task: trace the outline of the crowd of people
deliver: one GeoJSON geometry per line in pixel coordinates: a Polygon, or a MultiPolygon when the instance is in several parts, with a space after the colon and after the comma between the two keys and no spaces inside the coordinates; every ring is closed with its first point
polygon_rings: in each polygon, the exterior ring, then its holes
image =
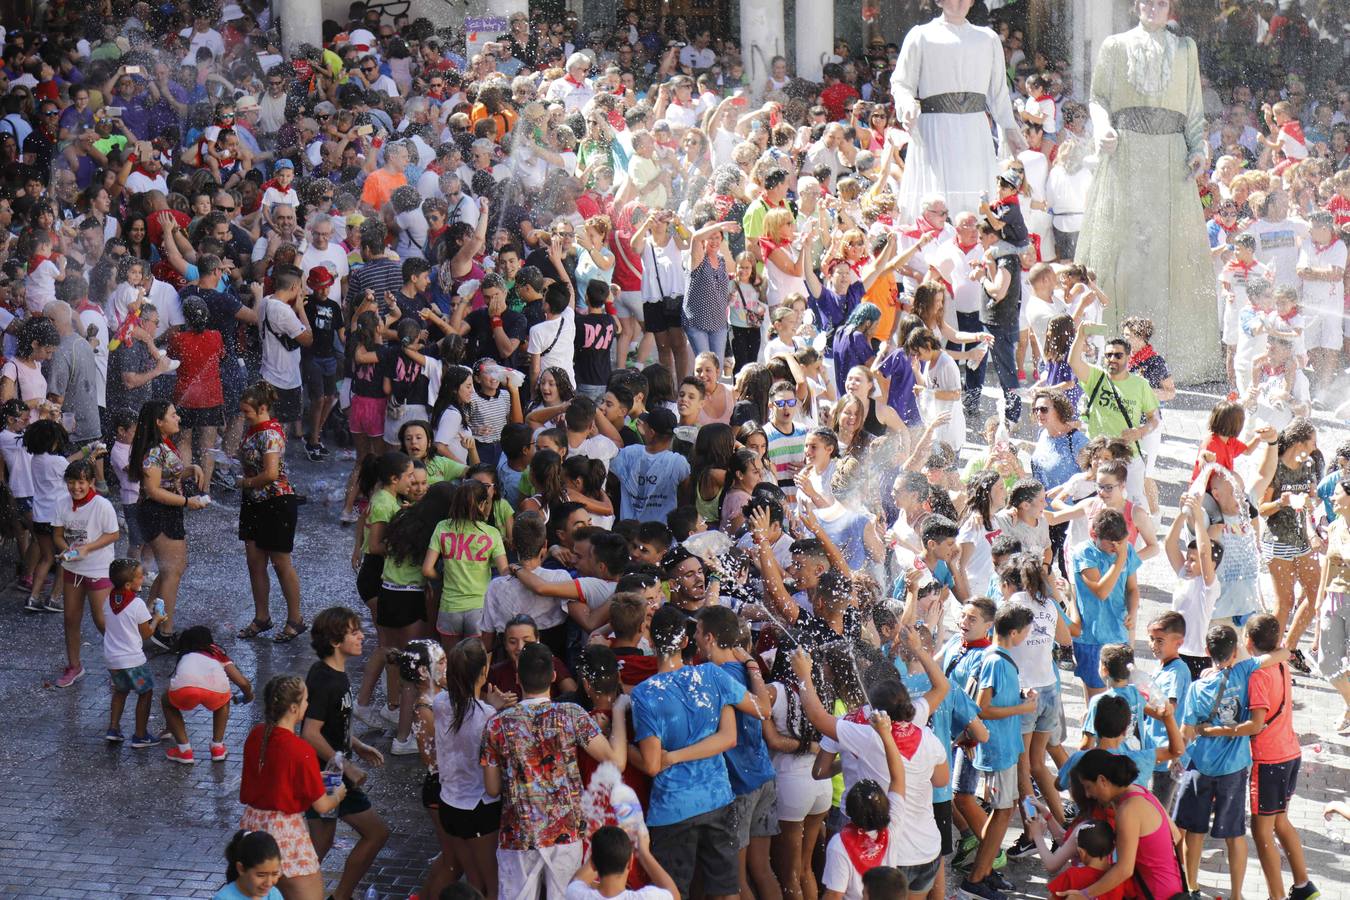
{"type": "MultiPolygon", "coordinates": [[[[1153,342],[1155,325],[1073,259],[1094,169],[1110,146],[1047,34],[1021,4],[989,3],[1020,139],[979,201],[926,191],[911,211],[902,203],[915,109],[894,101],[911,43],[886,43],[873,20],[861,48],[840,41],[816,84],[776,56],[764,84],[748,83],[737,42],[684,19],[622,11],[615,26],[586,34],[566,11],[511,15],[507,33],[466,49],[463,33],[352,4],[349,22],[324,21],[321,43],[282,51],[273,12],[257,1],[175,6],[113,0],[88,6],[51,2],[3,34],[0,74],[0,497],[23,610],[61,615],[66,657],[56,689],[81,682],[87,605],[110,677],[108,740],[193,765],[196,708],[211,710],[210,763],[226,761],[231,700],[252,703],[256,688],[224,648],[247,641],[310,642],[309,672],[266,681],[242,752],[241,813],[220,898],[352,898],[391,835],[362,786],[386,754],[420,756],[427,773],[416,794],[439,846],[420,897],[635,897],[882,898],[1005,897],[1007,858],[1039,857],[1053,898],[1177,898],[1195,890],[1206,836],[1224,842],[1231,900],[1242,898],[1251,830],[1268,898],[1318,898],[1289,811],[1300,773],[1293,674],[1329,681],[1346,705],[1336,733],[1350,732],[1350,445],[1321,442],[1313,410],[1344,418],[1350,192],[1350,60],[1337,3],[1221,1],[1201,40],[1209,151],[1195,184],[1208,232],[1219,332],[1186,335],[1196,353],[1224,355],[1227,381],[1194,448],[1194,469],[1175,503],[1164,506],[1157,463],[1178,386],[1153,342]],[[232,552],[188,544],[189,523],[214,497],[235,496],[254,613],[229,636],[195,623],[204,602],[183,581],[192,557],[232,552]],[[350,539],[353,591],[307,621],[293,552],[298,528],[350,539]],[[1165,557],[1171,609],[1141,617],[1139,567],[1165,557]],[[304,506],[311,473],[340,478],[338,523],[304,506]],[[357,835],[329,892],[321,870],[340,823],[357,835]],[[157,708],[148,653],[178,657],[157,708]],[[1063,706],[1072,693],[1088,703],[1079,722],[1063,706]]],[[[966,35],[972,0],[937,0],[923,15],[966,35]]]]}

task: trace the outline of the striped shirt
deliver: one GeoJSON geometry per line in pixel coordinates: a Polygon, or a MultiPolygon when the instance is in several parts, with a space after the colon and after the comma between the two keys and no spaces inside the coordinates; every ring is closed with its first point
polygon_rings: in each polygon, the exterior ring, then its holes
{"type": "Polygon", "coordinates": [[[805,445],[808,434],[808,429],[794,423],[792,431],[788,433],[781,432],[772,422],[764,426],[768,437],[768,458],[779,486],[789,498],[795,497],[797,488],[794,480],[795,472],[805,464],[805,445]]]}

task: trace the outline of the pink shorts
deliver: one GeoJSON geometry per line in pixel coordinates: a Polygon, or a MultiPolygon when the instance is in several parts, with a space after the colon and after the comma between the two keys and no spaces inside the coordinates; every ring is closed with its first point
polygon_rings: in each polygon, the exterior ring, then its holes
{"type": "Polygon", "coordinates": [[[353,434],[371,437],[383,437],[387,398],[371,398],[352,395],[348,417],[349,429],[353,434]]]}
{"type": "Polygon", "coordinates": [[[213,712],[227,705],[231,699],[231,693],[212,691],[202,687],[190,686],[169,690],[166,697],[177,710],[186,711],[202,706],[213,712]]]}
{"type": "Polygon", "coordinates": [[[95,591],[111,589],[113,585],[109,577],[96,578],[79,575],[67,570],[63,572],[64,582],[77,587],[83,587],[89,591],[95,591]]]}

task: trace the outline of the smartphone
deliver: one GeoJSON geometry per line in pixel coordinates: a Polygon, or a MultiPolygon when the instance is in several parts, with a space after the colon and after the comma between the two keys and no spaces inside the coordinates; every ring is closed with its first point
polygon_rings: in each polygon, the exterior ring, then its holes
{"type": "Polygon", "coordinates": [[[1038,811],[1031,797],[1024,797],[1022,800],[1022,809],[1025,819],[1029,820],[1034,818],[1038,815],[1038,811]]]}
{"type": "Polygon", "coordinates": [[[137,66],[127,66],[125,69],[125,74],[132,75],[138,75],[142,73],[141,67],[137,66]]]}
{"type": "Polygon", "coordinates": [[[358,135],[365,136],[372,134],[375,128],[371,125],[367,124],[358,126],[355,130],[358,135]]]}
{"type": "Polygon", "coordinates": [[[732,100],[732,105],[740,107],[746,106],[748,102],[743,89],[738,89],[734,94],[732,100]]]}
{"type": "Polygon", "coordinates": [[[103,111],[109,118],[119,118],[124,114],[125,108],[118,106],[106,106],[103,111]]]}
{"type": "Polygon", "coordinates": [[[1084,333],[1089,336],[1093,337],[1102,336],[1106,336],[1111,333],[1111,329],[1107,325],[1100,323],[1088,323],[1084,328],[1084,333]]]}

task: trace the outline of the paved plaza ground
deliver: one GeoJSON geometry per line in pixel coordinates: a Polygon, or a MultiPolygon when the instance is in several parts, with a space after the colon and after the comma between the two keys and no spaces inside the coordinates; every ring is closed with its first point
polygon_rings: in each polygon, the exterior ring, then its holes
{"type": "MultiPolygon", "coordinates": [[[[223,847],[239,818],[240,748],[261,712],[257,705],[234,707],[227,740],[232,756],[221,765],[205,761],[210,719],[203,714],[189,717],[189,731],[198,755],[196,766],[173,765],[160,749],[138,750],[103,743],[109,701],[99,640],[87,623],[85,663],[91,674],[64,692],[51,685],[63,666],[60,618],[21,612],[22,595],[10,591],[0,601],[0,835],[0,897],[210,897],[223,882],[223,847]]],[[[251,609],[242,550],[235,536],[237,496],[227,495],[211,509],[189,516],[190,565],[180,599],[179,627],[205,622],[258,689],[277,673],[305,673],[314,658],[306,638],[287,645],[235,639],[234,632],[249,619],[251,609]]],[[[1350,739],[1334,735],[1341,708],[1330,686],[1316,678],[1297,678],[1293,722],[1305,749],[1298,793],[1291,815],[1302,836],[1312,874],[1326,900],[1350,900],[1350,822],[1324,823],[1320,812],[1325,802],[1350,795],[1350,739]]],[[[379,897],[404,898],[418,887],[436,847],[430,824],[417,799],[423,773],[417,757],[388,757],[384,769],[373,771],[367,789],[376,808],[391,823],[392,837],[358,896],[371,884],[379,897]]],[[[318,465],[293,454],[288,461],[296,482],[312,499],[303,507],[294,558],[302,580],[305,618],[336,602],[359,608],[349,564],[352,530],[338,526],[336,507],[322,505],[320,480],[333,481],[341,464],[318,465]]],[[[1161,479],[1165,506],[1162,528],[1170,524],[1174,504],[1216,393],[1185,391],[1166,413],[1167,437],[1161,479]]],[[[1160,556],[1144,565],[1142,624],[1170,599],[1168,563],[1160,556]]],[[[1225,861],[1218,841],[1206,845],[1201,889],[1209,897],[1229,895],[1225,861]]],[[[1035,857],[1011,863],[1007,875],[1026,896],[1045,897],[1044,878],[1035,857]]],[[[354,837],[344,825],[324,868],[332,884],[354,837]]],[[[1350,436],[1350,427],[1319,418],[1319,443],[1326,452],[1350,436]]],[[[1253,847],[1247,875],[1246,896],[1263,898],[1265,889],[1253,847]]],[[[161,653],[149,663],[159,684],[167,683],[174,657],[161,653]]],[[[1067,689],[1066,709],[1073,724],[1082,716],[1081,692],[1076,684],[1067,689]]],[[[387,752],[389,735],[365,737],[387,752]]],[[[153,734],[163,725],[156,701],[153,734]]],[[[274,601],[274,618],[280,618],[280,595],[274,601]]],[[[1142,639],[1136,651],[1149,656],[1142,639]]]]}

